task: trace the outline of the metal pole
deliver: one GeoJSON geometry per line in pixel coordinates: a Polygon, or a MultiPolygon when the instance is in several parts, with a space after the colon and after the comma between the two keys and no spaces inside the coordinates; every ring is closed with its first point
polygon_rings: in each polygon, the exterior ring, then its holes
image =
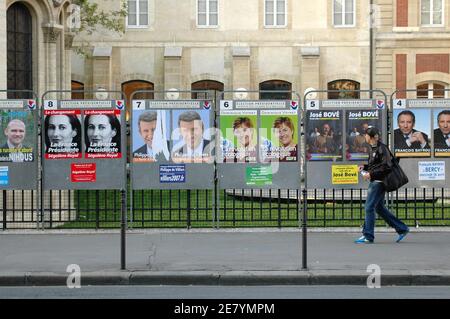
{"type": "Polygon", "coordinates": [[[307,190],[305,186],[302,191],[303,197],[303,207],[302,228],[302,270],[307,270],[307,218],[307,190]]]}
{"type": "Polygon", "coordinates": [[[187,228],[190,229],[191,227],[191,191],[189,188],[187,191],[187,228]]]}
{"type": "Polygon", "coordinates": [[[3,212],[3,230],[6,230],[7,228],[7,191],[5,190],[3,190],[3,208],[2,206],[3,212]]]}
{"type": "Polygon", "coordinates": [[[121,190],[121,270],[125,270],[126,268],[126,206],[127,208],[126,201],[126,190],[121,190]]]}

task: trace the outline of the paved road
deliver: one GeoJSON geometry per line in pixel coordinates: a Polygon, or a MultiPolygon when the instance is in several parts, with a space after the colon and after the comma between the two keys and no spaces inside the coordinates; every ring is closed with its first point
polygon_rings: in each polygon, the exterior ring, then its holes
{"type": "MultiPolygon", "coordinates": [[[[175,271],[288,271],[301,270],[301,237],[297,232],[278,232],[226,233],[222,232],[194,233],[154,233],[130,234],[127,238],[127,269],[132,270],[175,271]]],[[[407,270],[412,271],[435,270],[450,270],[450,233],[412,233],[400,244],[394,243],[395,234],[391,233],[378,234],[374,245],[355,245],[352,240],[360,234],[352,233],[309,233],[308,250],[308,267],[312,270],[349,270],[365,272],[368,264],[378,264],[382,270],[407,270]]],[[[89,234],[77,235],[59,234],[21,235],[0,233],[0,273],[9,272],[48,272],[65,273],[68,264],[78,264],[84,272],[95,271],[118,270],[120,266],[120,234],[89,234]]]]}
{"type": "Polygon", "coordinates": [[[450,299],[450,287],[383,287],[376,290],[358,286],[232,286],[125,286],[91,286],[78,289],[69,289],[65,287],[0,287],[0,299],[21,298],[29,299],[54,298],[68,299],[73,298],[82,299],[86,298],[131,299],[225,299],[229,300],[244,299],[369,299],[450,299]]]}

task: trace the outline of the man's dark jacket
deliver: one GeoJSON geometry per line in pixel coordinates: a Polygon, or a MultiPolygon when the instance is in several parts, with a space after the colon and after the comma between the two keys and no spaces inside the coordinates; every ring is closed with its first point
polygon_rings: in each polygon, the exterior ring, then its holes
{"type": "Polygon", "coordinates": [[[368,164],[364,165],[364,170],[368,171],[371,177],[371,181],[377,180],[382,182],[386,176],[391,172],[392,162],[392,157],[388,148],[386,145],[379,141],[375,148],[369,148],[369,155],[368,164]]]}

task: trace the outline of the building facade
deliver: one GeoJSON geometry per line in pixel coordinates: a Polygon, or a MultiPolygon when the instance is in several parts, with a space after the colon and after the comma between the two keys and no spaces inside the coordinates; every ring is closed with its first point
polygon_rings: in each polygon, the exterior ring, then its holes
{"type": "MultiPolygon", "coordinates": [[[[123,21],[127,31],[122,35],[100,30],[91,36],[77,35],[74,40],[67,26],[70,0],[0,0],[0,34],[0,89],[31,89],[40,95],[47,90],[73,88],[122,90],[129,94],[139,88],[160,91],[174,89],[182,90],[201,89],[232,90],[293,90],[302,95],[307,88],[322,89],[360,89],[379,88],[390,94],[396,89],[418,89],[417,93],[410,93],[408,97],[446,97],[450,82],[449,60],[450,52],[450,0],[378,0],[368,1],[346,0],[245,0],[127,0],[130,15],[123,21]],[[72,42],[76,47],[88,43],[90,55],[86,57],[74,52],[72,42]],[[375,26],[371,29],[371,16],[375,26]],[[371,30],[374,40],[371,47],[371,30]],[[373,64],[371,69],[371,51],[373,64]]],[[[118,10],[122,0],[94,0],[104,10],[118,10]]],[[[287,96],[267,94],[259,97],[264,98],[287,96]]]]}
{"type": "MultiPolygon", "coordinates": [[[[369,1],[295,0],[153,0],[139,1],[128,1],[129,15],[125,22],[127,27],[124,35],[112,35],[107,32],[100,32],[90,37],[75,37],[74,46],[88,40],[92,46],[92,57],[86,58],[74,53],[72,63],[72,79],[75,86],[91,88],[103,87],[113,90],[123,90],[128,93],[137,88],[148,88],[158,91],[174,89],[183,90],[199,89],[294,90],[302,96],[305,89],[350,88],[368,89],[370,85],[370,38],[369,1]]],[[[119,1],[97,0],[101,7],[119,9],[119,1]]]]}
{"type": "Polygon", "coordinates": [[[393,87],[400,90],[409,89],[417,89],[417,92],[408,93],[402,92],[397,97],[420,98],[438,98],[449,97],[449,93],[442,90],[449,89],[450,81],[449,67],[450,45],[450,0],[397,0],[395,1],[378,1],[380,9],[380,26],[377,31],[376,40],[376,55],[375,71],[376,87],[391,92],[393,87]]]}

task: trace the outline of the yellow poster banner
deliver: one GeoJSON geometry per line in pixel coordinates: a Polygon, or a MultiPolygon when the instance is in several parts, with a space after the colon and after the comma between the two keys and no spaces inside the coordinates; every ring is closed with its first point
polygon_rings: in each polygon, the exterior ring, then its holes
{"type": "Polygon", "coordinates": [[[340,185],[345,184],[358,184],[358,174],[359,172],[358,165],[332,165],[332,184],[340,185]]]}

